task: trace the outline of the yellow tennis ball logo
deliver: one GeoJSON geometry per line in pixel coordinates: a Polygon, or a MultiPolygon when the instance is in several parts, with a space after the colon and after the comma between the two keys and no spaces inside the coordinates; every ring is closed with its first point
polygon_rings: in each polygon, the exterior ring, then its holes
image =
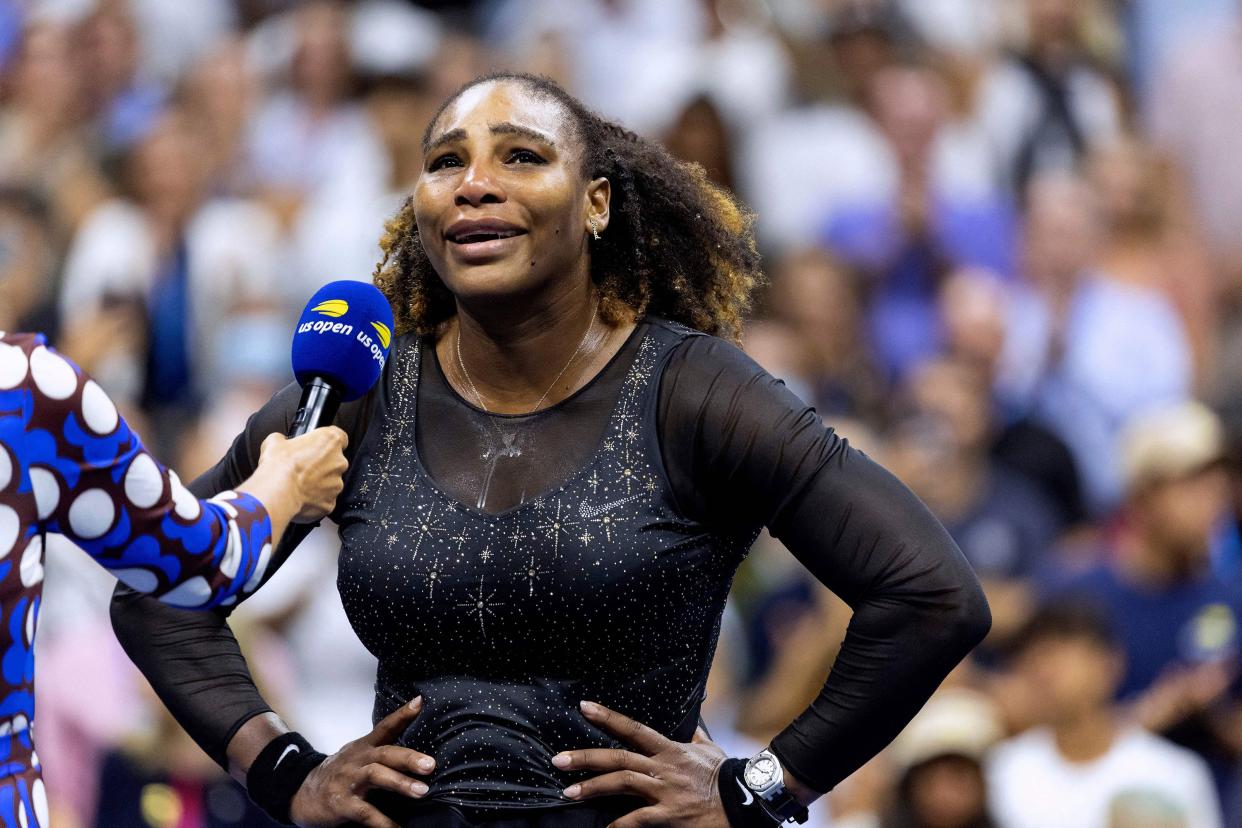
{"type": "Polygon", "coordinates": [[[380,322],[371,321],[371,325],[376,331],[382,345],[386,349],[389,347],[391,339],[391,332],[387,326],[380,322]]]}
{"type": "Polygon", "coordinates": [[[330,317],[337,318],[348,312],[349,306],[345,300],[334,299],[324,301],[312,308],[312,312],[316,312],[330,317]]]}
{"type": "Polygon", "coordinates": [[[1219,652],[1232,646],[1236,640],[1238,629],[1238,623],[1232,610],[1226,604],[1213,604],[1205,607],[1193,620],[1193,638],[1195,646],[1202,652],[1219,652]]]}

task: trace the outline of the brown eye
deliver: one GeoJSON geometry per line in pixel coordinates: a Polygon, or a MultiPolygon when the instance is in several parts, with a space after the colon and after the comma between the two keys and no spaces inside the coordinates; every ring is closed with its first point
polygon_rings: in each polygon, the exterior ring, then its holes
{"type": "Polygon", "coordinates": [[[461,160],[455,154],[449,153],[438,157],[429,165],[428,169],[433,172],[448,167],[461,167],[461,160]]]}
{"type": "Polygon", "coordinates": [[[546,163],[542,157],[532,151],[525,149],[519,149],[512,152],[509,157],[509,161],[515,163],[522,163],[541,164],[546,163]]]}

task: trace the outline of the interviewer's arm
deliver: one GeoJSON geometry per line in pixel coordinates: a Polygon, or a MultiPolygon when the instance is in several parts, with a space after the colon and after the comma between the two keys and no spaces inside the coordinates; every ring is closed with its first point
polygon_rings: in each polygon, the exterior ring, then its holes
{"type": "MultiPolygon", "coordinates": [[[[208,755],[236,776],[242,775],[267,741],[287,730],[258,691],[237,642],[228,626],[225,612],[188,613],[164,606],[119,584],[112,602],[112,622],[119,641],[177,721],[208,755]]],[[[188,487],[199,496],[242,485],[258,468],[263,442],[272,434],[285,434],[296,410],[300,391],[292,385],[279,392],[260,411],[253,415],[226,455],[212,468],[188,487]]],[[[290,524],[265,571],[265,582],[314,527],[295,523],[290,524]]],[[[359,423],[365,423],[366,403],[344,406],[336,421],[349,433],[349,456],[360,442],[359,423]]]]}
{"type": "Polygon", "coordinates": [[[196,498],[144,446],[103,390],[80,368],[48,346],[39,334],[0,335],[0,361],[4,369],[0,427],[0,450],[19,485],[8,487],[13,493],[33,492],[36,530],[63,534],[130,586],[175,606],[202,609],[234,602],[261,582],[275,540],[294,515],[314,516],[328,512],[339,492],[346,464],[341,449],[345,434],[339,430],[267,447],[264,465],[239,489],[221,486],[208,501],[196,498]]]}

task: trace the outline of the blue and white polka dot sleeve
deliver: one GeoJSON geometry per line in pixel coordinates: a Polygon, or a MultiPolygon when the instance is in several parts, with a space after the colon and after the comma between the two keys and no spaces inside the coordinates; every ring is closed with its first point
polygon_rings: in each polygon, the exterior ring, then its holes
{"type": "Polygon", "coordinates": [[[131,587],[179,607],[203,609],[234,602],[260,584],[271,554],[271,523],[261,502],[249,495],[229,490],[209,500],[197,500],[175,475],[147,453],[105,392],[73,363],[50,349],[40,335],[20,334],[0,338],[0,520],[0,555],[22,547],[22,580],[41,574],[42,531],[63,533],[131,587]]]}

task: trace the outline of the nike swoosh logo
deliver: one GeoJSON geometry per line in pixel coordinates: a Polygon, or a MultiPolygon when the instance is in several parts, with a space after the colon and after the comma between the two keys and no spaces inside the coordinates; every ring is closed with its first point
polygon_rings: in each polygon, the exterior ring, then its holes
{"type": "Polygon", "coordinates": [[[599,506],[591,506],[584,502],[580,505],[580,513],[583,518],[588,519],[592,519],[628,502],[638,499],[639,495],[634,495],[622,499],[603,504],[599,506]]]}
{"type": "Polygon", "coordinates": [[[748,806],[752,804],[754,800],[752,792],[742,781],[742,780],[735,777],[735,781],[744,793],[745,798],[743,802],[743,806],[748,806]]]}
{"type": "Polygon", "coordinates": [[[296,745],[291,744],[286,747],[273,765],[273,771],[278,767],[285,757],[292,753],[296,753],[300,751],[300,748],[296,745]]]}

